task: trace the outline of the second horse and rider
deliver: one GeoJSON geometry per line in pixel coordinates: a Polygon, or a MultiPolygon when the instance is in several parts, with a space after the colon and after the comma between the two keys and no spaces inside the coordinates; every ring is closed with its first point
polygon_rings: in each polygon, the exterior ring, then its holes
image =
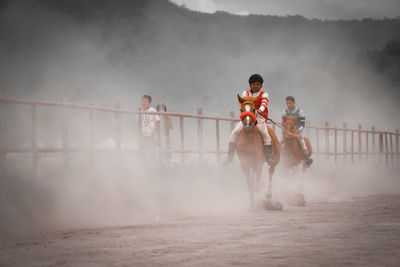
{"type": "MultiPolygon", "coordinates": [[[[264,80],[260,74],[252,74],[248,80],[250,89],[242,91],[241,97],[246,97],[250,96],[255,98],[255,106],[256,110],[255,112],[256,120],[255,122],[258,130],[262,137],[264,154],[267,162],[269,166],[275,165],[275,161],[272,152],[271,138],[268,132],[267,122],[269,113],[268,114],[269,95],[265,90],[261,90],[263,85],[264,80]]],[[[287,108],[283,110],[282,117],[282,125],[284,125],[285,119],[288,117],[295,117],[295,126],[293,132],[286,132],[286,133],[281,141],[282,145],[285,143],[288,138],[295,138],[303,151],[305,164],[311,165],[313,161],[310,157],[310,155],[301,133],[305,126],[305,114],[303,110],[295,106],[295,98],[292,96],[286,96],[286,102],[287,108]]],[[[232,161],[238,139],[243,129],[243,124],[241,120],[236,126],[231,134],[229,141],[228,154],[224,164],[228,164],[232,161]]]]}

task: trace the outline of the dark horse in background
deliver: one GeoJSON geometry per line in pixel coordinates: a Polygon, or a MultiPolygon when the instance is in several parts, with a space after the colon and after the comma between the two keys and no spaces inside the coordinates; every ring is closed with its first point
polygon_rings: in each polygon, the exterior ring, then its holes
{"type": "MultiPolygon", "coordinates": [[[[251,207],[254,207],[254,193],[259,191],[261,186],[261,181],[260,181],[263,165],[266,160],[263,148],[263,138],[255,125],[256,121],[256,112],[255,103],[257,98],[249,96],[245,97],[240,97],[238,94],[238,99],[241,106],[241,123],[243,123],[243,130],[239,137],[236,149],[237,154],[240,162],[241,168],[246,178],[247,183],[250,195],[251,207]]],[[[268,127],[268,131],[272,141],[272,153],[274,161],[273,165],[269,167],[269,181],[268,190],[266,196],[268,200],[272,197],[271,188],[272,190],[272,177],[274,173],[276,165],[279,163],[280,157],[280,144],[273,130],[268,127]]],[[[277,209],[281,209],[281,207],[274,207],[277,209]]]]}
{"type": "MultiPolygon", "coordinates": [[[[285,168],[292,169],[302,163],[303,163],[303,172],[311,165],[306,164],[303,150],[297,138],[291,135],[296,132],[296,128],[295,124],[297,117],[295,116],[283,116],[283,129],[282,133],[284,140],[282,143],[282,150],[283,164],[285,168]]],[[[307,148],[310,158],[312,154],[312,148],[309,139],[305,137],[301,137],[303,138],[307,148]]]]}
{"type": "MultiPolygon", "coordinates": [[[[296,128],[295,123],[298,117],[294,116],[283,116],[283,125],[282,133],[283,137],[282,148],[282,156],[283,166],[290,171],[290,173],[294,174],[294,168],[302,163],[303,172],[311,166],[306,163],[305,159],[304,152],[298,140],[294,135],[296,132],[296,128]]],[[[295,191],[292,191],[288,200],[291,205],[300,206],[304,206],[306,201],[303,193],[295,191]]],[[[309,139],[305,137],[302,137],[306,145],[309,156],[311,157],[312,153],[312,148],[309,139]]]]}

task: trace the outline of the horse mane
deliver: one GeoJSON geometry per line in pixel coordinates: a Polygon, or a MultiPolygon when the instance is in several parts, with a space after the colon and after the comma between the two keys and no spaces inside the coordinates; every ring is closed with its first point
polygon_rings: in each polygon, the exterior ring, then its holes
{"type": "Polygon", "coordinates": [[[247,96],[243,96],[245,97],[240,97],[245,101],[242,103],[238,102],[241,104],[247,103],[250,102],[254,104],[256,102],[257,98],[258,97],[247,96]]]}

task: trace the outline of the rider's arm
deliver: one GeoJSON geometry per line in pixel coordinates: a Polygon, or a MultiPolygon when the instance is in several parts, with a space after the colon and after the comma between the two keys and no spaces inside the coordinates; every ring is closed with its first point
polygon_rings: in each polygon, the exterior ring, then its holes
{"type": "Polygon", "coordinates": [[[260,108],[261,112],[265,112],[263,111],[267,110],[267,106],[269,102],[269,96],[267,92],[264,92],[262,96],[261,97],[261,104],[260,108]]]}
{"type": "Polygon", "coordinates": [[[305,126],[305,114],[303,110],[300,110],[298,114],[299,127],[297,128],[298,132],[300,132],[301,133],[305,126]]]}

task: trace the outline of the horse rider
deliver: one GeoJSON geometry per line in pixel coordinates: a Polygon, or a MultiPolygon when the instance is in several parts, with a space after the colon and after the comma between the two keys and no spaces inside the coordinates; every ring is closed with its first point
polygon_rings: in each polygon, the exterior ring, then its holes
{"type": "MultiPolygon", "coordinates": [[[[303,138],[301,134],[305,126],[305,115],[304,111],[299,108],[295,106],[295,98],[292,96],[287,96],[285,100],[286,101],[287,109],[284,109],[282,113],[282,124],[283,126],[285,116],[295,116],[296,118],[295,125],[296,129],[295,133],[292,133],[292,137],[295,137],[298,141],[302,149],[303,149],[305,161],[307,165],[311,165],[313,161],[314,160],[310,158],[308,149],[303,138]]],[[[284,144],[285,140],[285,138],[282,143],[282,145],[284,144]]]]}
{"type": "MultiPolygon", "coordinates": [[[[274,164],[274,160],[272,156],[272,149],[271,138],[268,132],[267,123],[268,113],[268,109],[269,97],[267,92],[262,90],[261,89],[264,81],[261,75],[257,74],[250,75],[249,81],[250,90],[243,91],[242,97],[250,96],[258,98],[257,99],[255,106],[257,110],[257,120],[256,125],[263,138],[264,152],[267,162],[270,166],[274,164]]],[[[228,155],[223,164],[229,164],[233,160],[233,156],[236,146],[238,140],[243,128],[242,122],[239,122],[231,134],[229,142],[228,155]]]]}

